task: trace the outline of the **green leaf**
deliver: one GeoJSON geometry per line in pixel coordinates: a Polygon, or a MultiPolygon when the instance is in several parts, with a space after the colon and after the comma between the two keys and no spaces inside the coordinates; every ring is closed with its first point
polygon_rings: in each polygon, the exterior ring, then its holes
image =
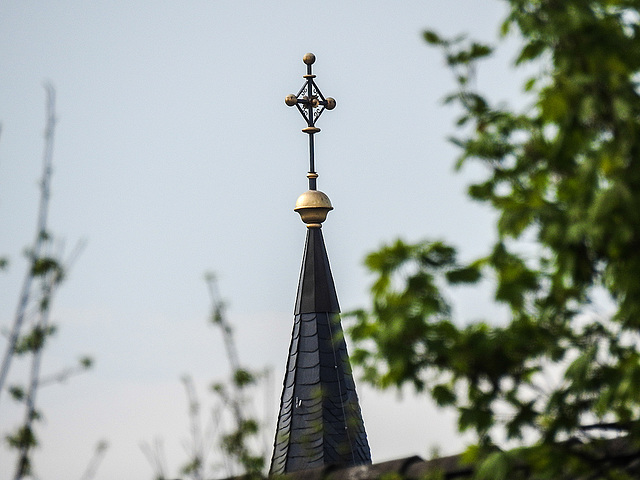
{"type": "Polygon", "coordinates": [[[32,448],[38,445],[37,439],[32,430],[30,426],[25,425],[18,428],[15,433],[6,436],[6,439],[10,447],[18,449],[27,448],[32,448]]]}
{"type": "Polygon", "coordinates": [[[565,378],[573,382],[578,385],[582,385],[586,381],[593,364],[597,351],[597,346],[590,346],[571,363],[565,372],[565,378]]]}
{"type": "Polygon", "coordinates": [[[446,277],[449,282],[453,284],[468,283],[476,283],[481,277],[481,272],[477,267],[473,266],[469,266],[461,268],[452,270],[446,272],[446,277]]]}
{"type": "Polygon", "coordinates": [[[492,47],[485,44],[476,43],[474,42],[471,46],[469,51],[469,55],[471,60],[476,60],[490,55],[493,51],[492,47]]]}
{"type": "Polygon", "coordinates": [[[51,257],[43,257],[34,259],[32,264],[31,271],[32,276],[43,276],[49,273],[54,272],[58,274],[61,278],[63,270],[62,267],[57,260],[51,257]]]}
{"type": "Polygon", "coordinates": [[[247,370],[241,369],[237,369],[234,373],[233,380],[234,384],[239,387],[245,387],[251,384],[255,383],[255,377],[252,373],[247,370]]]}
{"type": "Polygon", "coordinates": [[[431,30],[428,30],[423,32],[423,37],[426,42],[433,45],[440,45],[444,43],[443,41],[438,34],[431,30]]]}
{"type": "Polygon", "coordinates": [[[23,336],[18,339],[14,350],[17,355],[21,355],[30,352],[36,352],[41,350],[44,346],[48,337],[54,335],[57,329],[54,325],[49,325],[45,327],[40,325],[36,325],[28,332],[23,336]]]}
{"type": "Polygon", "coordinates": [[[434,399],[439,406],[443,406],[452,405],[456,403],[457,397],[453,391],[449,386],[442,384],[437,385],[432,389],[431,394],[434,399]]]}
{"type": "Polygon", "coordinates": [[[509,460],[507,454],[503,452],[494,452],[489,455],[480,465],[474,478],[478,480],[507,480],[509,473],[509,460]]]}
{"type": "Polygon", "coordinates": [[[93,358],[88,356],[84,356],[79,359],[79,363],[82,369],[89,369],[93,366],[94,362],[93,358]]]}
{"type": "Polygon", "coordinates": [[[544,51],[547,47],[546,43],[540,40],[533,40],[526,44],[520,53],[516,60],[516,64],[526,63],[535,59],[539,57],[544,51]]]}
{"type": "Polygon", "coordinates": [[[9,387],[8,391],[12,398],[16,401],[22,401],[26,398],[26,393],[23,387],[16,385],[14,385],[9,387]]]}
{"type": "Polygon", "coordinates": [[[535,77],[530,77],[525,83],[523,89],[526,92],[531,92],[534,88],[536,86],[537,80],[535,77]]]}

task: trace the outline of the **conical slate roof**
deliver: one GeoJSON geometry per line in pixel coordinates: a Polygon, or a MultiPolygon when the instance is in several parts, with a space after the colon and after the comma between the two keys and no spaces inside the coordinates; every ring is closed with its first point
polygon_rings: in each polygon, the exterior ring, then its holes
{"type": "Polygon", "coordinates": [[[339,315],[339,306],[320,225],[308,228],[294,314],[294,324],[285,377],[270,473],[274,475],[320,467],[331,464],[351,466],[371,463],[370,451],[353,379],[339,315]]]}

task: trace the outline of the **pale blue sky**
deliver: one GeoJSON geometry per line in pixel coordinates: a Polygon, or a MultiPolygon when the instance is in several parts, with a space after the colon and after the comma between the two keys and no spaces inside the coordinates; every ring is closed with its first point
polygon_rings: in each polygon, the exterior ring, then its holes
{"type": "MultiPolygon", "coordinates": [[[[440,103],[454,85],[439,52],[425,46],[420,33],[430,27],[452,35],[463,31],[485,40],[495,40],[504,5],[498,1],[465,0],[384,2],[216,1],[7,1],[0,3],[0,251],[11,258],[11,270],[0,275],[0,326],[10,325],[25,265],[20,252],[31,240],[35,226],[44,121],[44,80],[57,88],[57,117],[50,230],[70,247],[81,238],[88,242],[55,303],[53,316],[61,329],[45,355],[45,371],[54,371],[86,352],[96,357],[95,371],[42,392],[40,406],[47,419],[39,428],[42,441],[34,462],[43,480],[80,477],[94,442],[104,437],[112,444],[96,479],[151,479],[151,470],[137,445],[164,436],[171,474],[182,457],[181,440],[187,436],[186,407],[179,376],[192,373],[206,401],[206,384],[225,377],[227,370],[220,334],[206,325],[209,303],[202,273],[216,270],[237,334],[242,361],[251,366],[272,365],[278,398],[285,364],[305,229],[293,209],[297,196],[306,189],[307,143],[302,117],[284,104],[284,96],[301,88],[305,67],[301,59],[308,50],[318,57],[313,69],[323,93],[337,99],[337,109],[322,114],[315,146],[319,188],[330,196],[334,207],[323,229],[343,312],[365,304],[370,281],[361,262],[366,253],[393,239],[447,238],[459,245],[466,256],[481,252],[492,237],[488,210],[465,199],[464,191],[475,171],[452,174],[456,151],[445,139],[453,132],[454,111],[440,103]]],[[[374,392],[358,383],[374,461],[415,454],[426,455],[435,444],[448,454],[463,448],[450,417],[436,410],[429,401],[374,392]]],[[[507,69],[513,55],[507,50],[478,73],[477,83],[498,98],[515,98],[521,81],[507,69]]],[[[467,291],[455,299],[464,320],[495,312],[467,291]]],[[[5,395],[0,406],[0,428],[3,433],[19,419],[5,395]]],[[[0,480],[8,478],[10,457],[0,448],[0,480]]]]}

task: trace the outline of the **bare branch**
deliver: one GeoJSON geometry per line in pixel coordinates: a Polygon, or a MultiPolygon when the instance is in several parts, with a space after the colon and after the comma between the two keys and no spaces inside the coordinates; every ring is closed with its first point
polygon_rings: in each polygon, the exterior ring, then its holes
{"type": "Polygon", "coordinates": [[[150,464],[154,473],[154,480],[166,480],[167,476],[166,457],[164,450],[164,445],[162,439],[157,436],[154,440],[152,445],[146,442],[140,443],[140,448],[150,464]]]}
{"type": "Polygon", "coordinates": [[[96,473],[98,468],[104,457],[109,446],[105,440],[101,440],[95,447],[93,456],[90,460],[85,471],[80,480],[89,480],[93,479],[96,473]]]}

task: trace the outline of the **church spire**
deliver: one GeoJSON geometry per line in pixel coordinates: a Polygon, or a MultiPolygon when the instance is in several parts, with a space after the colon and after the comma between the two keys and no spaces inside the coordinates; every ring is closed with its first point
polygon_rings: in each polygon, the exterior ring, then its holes
{"type": "Polygon", "coordinates": [[[332,110],[337,103],[330,97],[324,97],[315,83],[312,68],[316,56],[309,53],[302,58],[307,67],[305,83],[297,95],[288,95],[285,100],[286,105],[297,107],[308,125],[302,131],[309,136],[310,165],[308,175],[310,189],[298,198],[295,209],[308,227],[294,311],[294,324],[283,388],[270,474],[275,475],[336,464],[350,466],[371,463],[371,458],[340,319],[338,300],[321,229],[322,223],[333,208],[327,195],[317,190],[317,177],[314,154],[314,134],[320,131],[314,124],[324,110],[332,110]]]}

